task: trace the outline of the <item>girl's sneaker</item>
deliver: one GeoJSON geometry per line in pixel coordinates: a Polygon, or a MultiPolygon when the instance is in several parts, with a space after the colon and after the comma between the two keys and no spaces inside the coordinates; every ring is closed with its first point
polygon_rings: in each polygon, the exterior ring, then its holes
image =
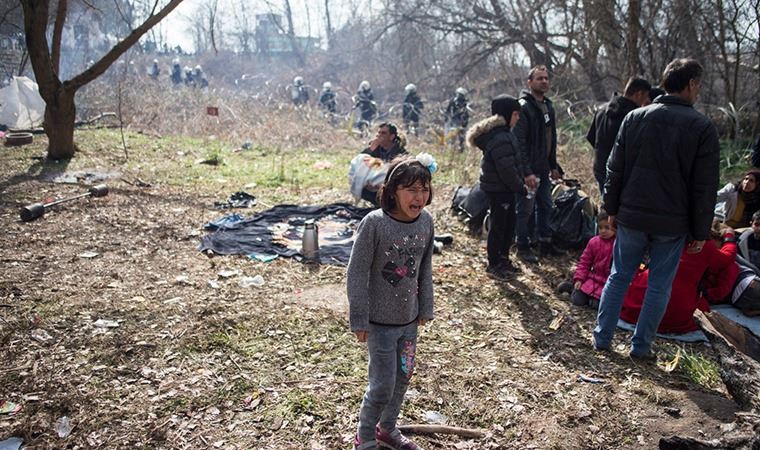
{"type": "Polygon", "coordinates": [[[355,437],[354,443],[353,450],[376,450],[378,447],[378,442],[375,440],[371,440],[363,443],[358,434],[355,437]]]}
{"type": "Polygon", "coordinates": [[[381,431],[379,427],[376,427],[375,436],[380,449],[380,447],[387,448],[393,450],[422,450],[418,445],[403,435],[397,428],[390,432],[381,431]]]}

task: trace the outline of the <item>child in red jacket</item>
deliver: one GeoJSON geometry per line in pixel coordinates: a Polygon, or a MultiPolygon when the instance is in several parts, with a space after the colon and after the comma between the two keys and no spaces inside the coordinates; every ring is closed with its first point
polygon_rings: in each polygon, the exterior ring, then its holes
{"type": "Polygon", "coordinates": [[[601,210],[597,218],[598,228],[598,234],[589,241],[577,264],[573,279],[574,283],[574,290],[571,295],[572,303],[579,306],[590,306],[597,309],[603,288],[610,274],[616,230],[610,222],[606,212],[601,210]]]}

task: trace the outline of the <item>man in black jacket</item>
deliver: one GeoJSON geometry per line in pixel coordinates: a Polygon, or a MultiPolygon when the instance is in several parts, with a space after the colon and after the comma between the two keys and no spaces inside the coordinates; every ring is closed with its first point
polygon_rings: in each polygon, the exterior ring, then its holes
{"type": "Polygon", "coordinates": [[[606,175],[606,163],[613,146],[616,135],[625,116],[634,109],[651,103],[649,96],[651,85],[648,81],[642,78],[635,77],[630,79],[626,85],[623,96],[615,95],[608,104],[596,112],[586,137],[587,141],[594,147],[595,155],[593,168],[594,176],[598,183],[601,195],[603,195],[603,188],[606,175]]]}
{"type": "Polygon", "coordinates": [[[639,359],[655,359],[651,344],[668,303],[672,284],[685,243],[688,253],[699,253],[709,236],[719,177],[719,142],[715,126],[692,106],[698,97],[703,68],[696,60],[677,59],[668,64],[663,74],[663,86],[668,94],[658,97],[651,105],[634,110],[624,118],[607,165],[604,205],[612,224],[617,224],[617,235],[614,248],[612,270],[602,293],[596,327],[594,331],[594,346],[598,349],[610,349],[626,290],[647,249],[650,258],[648,285],[632,341],[630,356],[639,359]]]}
{"type": "Polygon", "coordinates": [[[523,194],[527,192],[517,163],[517,148],[519,144],[511,130],[519,119],[520,104],[517,99],[506,95],[499,95],[491,101],[492,116],[473,125],[467,133],[467,141],[470,146],[480,148],[483,152],[480,174],[480,188],[488,194],[490,206],[490,217],[491,225],[487,242],[488,263],[487,272],[490,277],[499,280],[507,280],[519,270],[509,261],[509,249],[514,238],[515,216],[515,193],[523,194]]]}
{"type": "Polygon", "coordinates": [[[555,113],[551,100],[545,96],[551,86],[547,66],[540,65],[530,69],[527,80],[528,90],[524,90],[519,101],[521,105],[520,119],[513,131],[519,143],[519,163],[524,181],[532,195],[517,195],[517,222],[516,231],[517,237],[518,257],[527,262],[536,263],[538,260],[531,250],[529,235],[531,217],[535,214],[535,223],[542,256],[558,255],[563,253],[556,249],[551,242],[551,232],[549,225],[552,207],[551,192],[551,179],[560,179],[562,175],[556,156],[557,143],[556,120],[555,113]]]}

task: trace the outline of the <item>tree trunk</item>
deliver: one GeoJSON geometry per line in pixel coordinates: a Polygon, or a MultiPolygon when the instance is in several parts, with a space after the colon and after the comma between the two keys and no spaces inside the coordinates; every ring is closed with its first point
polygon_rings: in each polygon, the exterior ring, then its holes
{"type": "Polygon", "coordinates": [[[76,150],[74,142],[74,131],[76,112],[75,102],[74,101],[75,93],[64,89],[59,89],[56,95],[56,101],[46,103],[44,128],[49,140],[47,152],[48,159],[69,159],[73,157],[76,150]]]}
{"type": "Polygon", "coordinates": [[[332,28],[331,17],[329,7],[329,0],[324,0],[325,11],[326,27],[327,49],[331,50],[333,46],[333,32],[332,28]]]}
{"type": "Polygon", "coordinates": [[[640,0],[630,0],[629,4],[627,21],[628,25],[626,40],[627,61],[626,74],[626,78],[628,78],[639,75],[641,66],[639,59],[639,50],[638,41],[641,27],[640,23],[641,5],[640,0]]]}

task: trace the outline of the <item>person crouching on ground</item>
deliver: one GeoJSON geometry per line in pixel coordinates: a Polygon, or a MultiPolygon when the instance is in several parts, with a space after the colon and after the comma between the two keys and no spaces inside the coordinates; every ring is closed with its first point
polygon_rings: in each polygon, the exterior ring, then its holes
{"type": "Polygon", "coordinates": [[[577,264],[573,279],[574,283],[574,289],[571,295],[571,301],[574,305],[583,306],[588,305],[597,310],[603,289],[611,270],[613,251],[616,233],[615,227],[609,220],[608,214],[602,210],[597,217],[598,229],[598,235],[589,240],[577,264]]]}
{"type": "Polygon", "coordinates": [[[468,130],[466,140],[470,146],[479,148],[483,152],[480,174],[480,188],[488,194],[490,206],[490,217],[491,225],[487,241],[488,266],[486,270],[488,275],[497,280],[505,280],[514,275],[518,270],[509,260],[509,249],[514,238],[516,217],[515,208],[516,202],[515,193],[524,195],[528,192],[520,174],[517,160],[518,142],[511,130],[519,120],[521,107],[518,99],[502,94],[493,99],[491,103],[492,116],[477,123],[468,130]]]}
{"type": "Polygon", "coordinates": [[[369,354],[368,386],[360,408],[358,428],[354,443],[354,450],[375,449],[378,445],[394,449],[420,450],[416,444],[401,434],[396,425],[401,406],[414,369],[418,327],[433,319],[432,259],[434,238],[434,226],[432,216],[424,209],[432,200],[431,174],[437,166],[431,155],[421,154],[415,158],[401,157],[393,161],[378,196],[381,208],[369,213],[359,225],[348,265],[347,288],[351,331],[355,333],[359,342],[366,342],[369,354]]]}

